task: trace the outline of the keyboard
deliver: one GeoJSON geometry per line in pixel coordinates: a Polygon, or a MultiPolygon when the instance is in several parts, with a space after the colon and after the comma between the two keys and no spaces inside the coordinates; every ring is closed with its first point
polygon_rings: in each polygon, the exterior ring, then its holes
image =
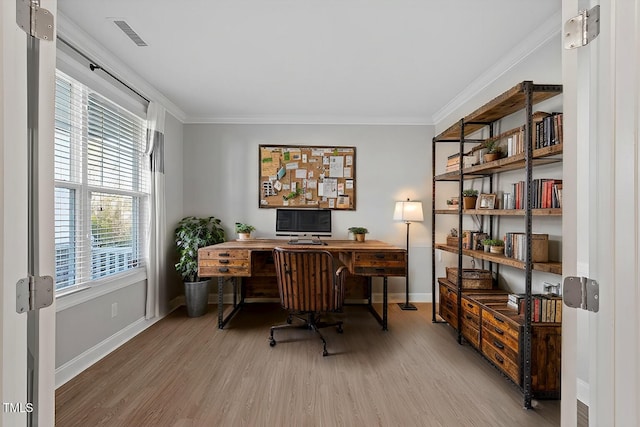
{"type": "Polygon", "coordinates": [[[316,239],[298,239],[294,240],[289,240],[287,243],[291,245],[326,245],[326,243],[320,240],[316,239]]]}

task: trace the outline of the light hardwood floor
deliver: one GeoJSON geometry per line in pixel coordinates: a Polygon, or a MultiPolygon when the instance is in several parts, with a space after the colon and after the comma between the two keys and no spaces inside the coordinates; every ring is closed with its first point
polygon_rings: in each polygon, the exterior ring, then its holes
{"type": "Polygon", "coordinates": [[[322,357],[321,341],[310,330],[276,331],[277,346],[271,348],[268,343],[269,326],[283,322],[286,316],[277,304],[247,304],[222,331],[216,328],[216,307],[211,306],[206,316],[188,319],[185,308],[180,308],[57,390],[56,395],[56,426],[169,426],[173,427],[230,426],[560,426],[560,401],[546,400],[535,401],[533,410],[524,410],[520,391],[469,346],[457,344],[452,327],[444,324],[432,324],[430,304],[417,304],[419,311],[401,311],[396,304],[390,304],[389,331],[384,333],[364,307],[348,306],[340,316],[344,321],[344,334],[338,334],[333,327],[324,330],[330,356],[322,357]]]}

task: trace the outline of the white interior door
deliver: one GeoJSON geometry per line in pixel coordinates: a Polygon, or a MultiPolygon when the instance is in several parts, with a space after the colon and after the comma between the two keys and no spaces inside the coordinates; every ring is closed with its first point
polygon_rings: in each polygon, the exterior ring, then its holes
{"type": "MultiPolygon", "coordinates": [[[[27,190],[28,174],[27,145],[27,35],[16,23],[16,1],[2,1],[0,37],[2,48],[0,67],[1,87],[0,127],[2,133],[0,138],[0,236],[2,240],[0,251],[0,269],[2,281],[0,322],[2,326],[1,371],[3,410],[0,419],[0,426],[27,426],[28,413],[35,413],[33,425],[52,426],[54,422],[55,310],[53,306],[40,310],[38,322],[39,335],[37,339],[37,396],[30,402],[27,396],[27,315],[16,313],[16,282],[28,275],[28,234],[27,215],[28,197],[27,190]]],[[[53,164],[55,45],[53,40],[41,43],[39,57],[38,138],[39,142],[38,243],[36,247],[39,275],[54,275],[55,254],[53,228],[53,164]]],[[[56,0],[40,0],[40,6],[56,15],[56,0]]]]}
{"type": "MultiPolygon", "coordinates": [[[[600,284],[599,311],[595,313],[567,309],[563,320],[562,425],[575,425],[575,399],[581,380],[587,387],[585,399],[589,406],[589,425],[594,426],[640,426],[638,410],[639,370],[638,352],[639,348],[638,283],[640,213],[638,168],[640,156],[638,151],[640,83],[639,53],[640,49],[640,0],[613,0],[600,3],[600,35],[587,46],[574,50],[565,50],[563,56],[563,79],[565,99],[566,135],[571,144],[565,147],[565,190],[568,197],[563,226],[565,241],[563,255],[563,276],[587,276],[600,284]]],[[[563,17],[565,22],[581,10],[592,8],[599,1],[563,0],[563,17]]]]}

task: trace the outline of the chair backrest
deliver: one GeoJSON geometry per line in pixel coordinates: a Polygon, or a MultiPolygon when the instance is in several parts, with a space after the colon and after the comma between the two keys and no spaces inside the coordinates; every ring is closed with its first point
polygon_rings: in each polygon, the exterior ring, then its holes
{"type": "Polygon", "coordinates": [[[345,275],[343,269],[338,270],[336,261],[330,252],[322,250],[311,250],[287,249],[276,247],[273,252],[275,266],[282,308],[293,311],[306,312],[327,312],[341,310],[344,299],[344,285],[345,275]]]}

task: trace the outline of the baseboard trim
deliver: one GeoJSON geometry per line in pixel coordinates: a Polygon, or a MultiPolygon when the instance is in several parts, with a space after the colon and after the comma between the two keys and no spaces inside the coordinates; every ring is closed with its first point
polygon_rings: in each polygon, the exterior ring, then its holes
{"type": "Polygon", "coordinates": [[[583,380],[579,379],[577,379],[577,387],[576,391],[577,399],[583,403],[587,406],[589,406],[589,400],[590,388],[589,383],[583,380]]]}

